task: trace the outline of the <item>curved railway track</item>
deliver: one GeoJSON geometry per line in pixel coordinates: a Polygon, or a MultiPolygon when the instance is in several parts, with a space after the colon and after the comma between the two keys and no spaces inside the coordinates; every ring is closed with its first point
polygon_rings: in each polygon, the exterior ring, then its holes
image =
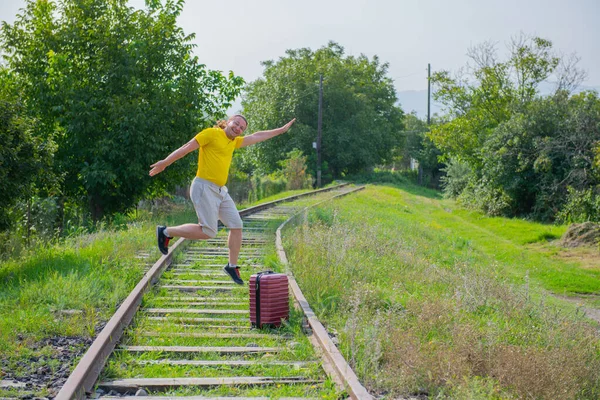
{"type": "MultiPolygon", "coordinates": [[[[221,270],[228,257],[226,232],[222,228],[216,238],[206,241],[187,241],[181,238],[171,247],[168,255],[160,258],[149,270],[110,320],[81,360],[57,396],[58,400],[90,398],[121,398],[134,395],[164,399],[184,396],[189,400],[209,399],[310,398],[371,398],[343,358],[310,308],[293,277],[289,273],[290,289],[296,307],[291,310],[289,323],[278,329],[251,329],[249,319],[248,285],[236,286],[221,270]]],[[[244,238],[239,263],[242,268],[242,278],[248,283],[251,274],[269,269],[278,263],[272,255],[276,250],[280,261],[287,269],[287,260],[281,244],[280,229],[309,206],[362,189],[342,185],[257,206],[239,212],[244,220],[244,238]],[[276,242],[272,237],[276,230],[276,242]]]]}

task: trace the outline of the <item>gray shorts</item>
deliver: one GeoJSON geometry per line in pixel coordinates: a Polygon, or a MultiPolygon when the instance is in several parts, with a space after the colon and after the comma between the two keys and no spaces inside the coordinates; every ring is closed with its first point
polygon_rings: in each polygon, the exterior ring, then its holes
{"type": "Polygon", "coordinates": [[[221,187],[212,182],[196,177],[192,182],[190,190],[190,196],[194,206],[198,218],[198,222],[202,227],[203,232],[212,237],[216,236],[218,228],[218,219],[220,219],[224,225],[231,229],[241,229],[243,225],[240,215],[232,199],[229,194],[226,186],[221,187]]]}

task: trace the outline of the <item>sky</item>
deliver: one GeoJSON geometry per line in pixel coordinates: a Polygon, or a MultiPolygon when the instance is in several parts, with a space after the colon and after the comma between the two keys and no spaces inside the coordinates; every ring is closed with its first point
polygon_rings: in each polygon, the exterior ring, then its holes
{"type": "MultiPolygon", "coordinates": [[[[496,42],[501,55],[511,38],[522,33],[544,37],[552,41],[556,50],[566,54],[575,53],[582,59],[578,65],[588,73],[584,86],[600,86],[600,7],[600,0],[328,0],[187,0],[178,22],[186,33],[196,33],[195,53],[208,68],[227,72],[231,70],[249,82],[262,76],[261,61],[275,60],[284,55],[285,50],[307,47],[316,50],[332,40],[343,46],[348,55],[378,56],[381,61],[389,63],[388,76],[393,79],[397,92],[427,89],[427,63],[431,64],[432,71],[441,70],[455,71],[467,63],[466,49],[485,41],[496,42]]],[[[0,19],[12,23],[20,7],[25,5],[25,0],[0,0],[0,19]]],[[[131,7],[144,7],[144,0],[130,0],[131,7]]]]}

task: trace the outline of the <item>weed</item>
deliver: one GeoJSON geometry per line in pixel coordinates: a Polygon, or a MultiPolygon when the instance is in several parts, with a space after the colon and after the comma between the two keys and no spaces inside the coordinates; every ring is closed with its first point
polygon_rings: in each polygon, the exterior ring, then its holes
{"type": "Polygon", "coordinates": [[[572,307],[548,296],[546,290],[559,287],[563,290],[587,291],[600,289],[589,273],[523,245],[560,236],[561,227],[550,227],[525,221],[483,217],[479,214],[456,209],[452,202],[388,186],[373,187],[311,213],[315,218],[309,218],[284,234],[285,246],[295,275],[307,298],[330,331],[339,332],[340,348],[351,363],[362,381],[370,390],[395,395],[427,394],[430,398],[500,399],[523,398],[556,399],[594,399],[599,395],[600,344],[595,328],[572,307]]]}

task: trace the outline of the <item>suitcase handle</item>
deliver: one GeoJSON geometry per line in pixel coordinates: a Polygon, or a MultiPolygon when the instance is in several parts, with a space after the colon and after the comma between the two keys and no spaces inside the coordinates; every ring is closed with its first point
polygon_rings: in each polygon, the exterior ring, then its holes
{"type": "Polygon", "coordinates": [[[260,278],[264,275],[274,274],[274,271],[270,270],[266,270],[268,271],[263,271],[258,273],[256,279],[255,284],[256,318],[256,324],[259,329],[261,328],[260,317],[260,278]]]}

